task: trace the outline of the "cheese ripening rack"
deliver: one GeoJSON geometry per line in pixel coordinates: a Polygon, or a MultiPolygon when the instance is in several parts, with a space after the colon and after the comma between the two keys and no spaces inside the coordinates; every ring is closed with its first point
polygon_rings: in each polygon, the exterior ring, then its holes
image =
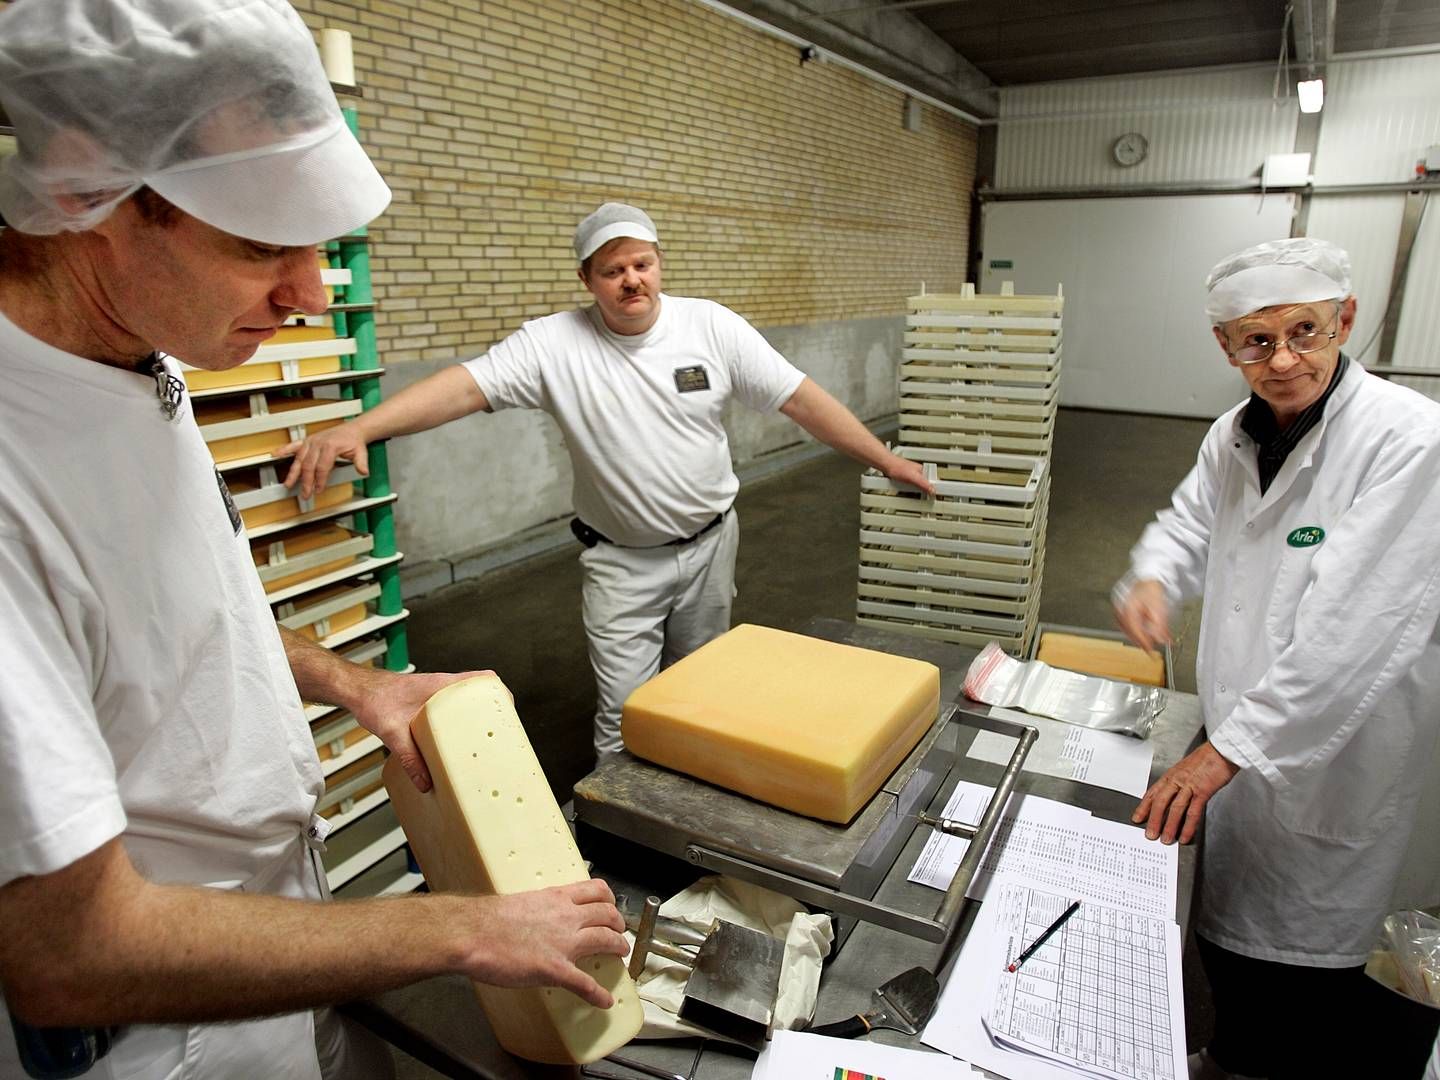
{"type": "MultiPolygon", "coordinates": [[[[369,446],[369,477],[344,464],[332,472],[326,487],[305,500],[282,484],[291,459],[276,455],[279,447],[338,425],[377,405],[382,398],[366,229],[324,244],[318,256],[329,307],[323,315],[295,315],[245,363],[221,373],[182,367],[198,425],[239,510],[259,578],[279,623],[354,662],[399,671],[411,670],[398,572],[402,554],[396,549],[391,485],[385,443],[369,446]]],[[[327,786],[317,810],[331,825],[324,862],[331,889],[343,897],[412,891],[423,879],[410,867],[401,831],[389,807],[380,772],[385,754],[380,742],[341,708],[307,703],[306,712],[327,786]]],[[[358,126],[355,108],[342,109],[353,131],[358,126]]]]}
{"type": "Polygon", "coordinates": [[[1026,656],[1035,633],[1044,563],[1045,528],[1049,489],[1047,458],[977,451],[900,447],[895,452],[908,459],[926,462],[935,476],[936,494],[929,498],[872,473],[861,477],[861,517],[856,622],[904,633],[980,648],[992,640],[1015,656],[1026,656]]]}

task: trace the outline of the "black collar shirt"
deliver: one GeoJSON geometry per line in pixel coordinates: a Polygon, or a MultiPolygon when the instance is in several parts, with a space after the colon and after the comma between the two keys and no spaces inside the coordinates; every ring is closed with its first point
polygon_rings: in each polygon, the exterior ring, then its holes
{"type": "Polygon", "coordinates": [[[1322,418],[1326,403],[1339,384],[1348,365],[1348,358],[1342,353],[1339,357],[1329,383],[1322,396],[1304,410],[1286,429],[1281,430],[1270,406],[1253,391],[1240,421],[1241,429],[1256,442],[1257,449],[1257,462],[1261,494],[1265,493],[1293,449],[1322,418]]]}

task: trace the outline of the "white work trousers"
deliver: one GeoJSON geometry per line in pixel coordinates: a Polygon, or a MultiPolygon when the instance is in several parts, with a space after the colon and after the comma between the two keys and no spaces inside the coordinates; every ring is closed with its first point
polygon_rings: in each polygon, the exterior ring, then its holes
{"type": "Polygon", "coordinates": [[[594,737],[598,760],[622,749],[620,722],[622,705],[631,692],[662,669],[728,630],[734,594],[734,574],[739,532],[737,516],[732,508],[721,523],[690,543],[649,548],[629,548],[602,542],[580,553],[583,576],[583,615],[590,658],[598,686],[594,737]]]}

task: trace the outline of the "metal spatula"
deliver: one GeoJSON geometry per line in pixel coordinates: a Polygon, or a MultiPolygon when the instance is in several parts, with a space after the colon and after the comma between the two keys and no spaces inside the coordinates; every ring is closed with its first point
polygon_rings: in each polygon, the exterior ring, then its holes
{"type": "Polygon", "coordinates": [[[866,1034],[875,1027],[897,1030],[909,1035],[916,1035],[935,1007],[939,991],[938,981],[933,973],[921,967],[914,967],[894,977],[873,992],[871,1010],[841,1021],[809,1029],[812,1033],[839,1038],[848,1038],[866,1034]]]}

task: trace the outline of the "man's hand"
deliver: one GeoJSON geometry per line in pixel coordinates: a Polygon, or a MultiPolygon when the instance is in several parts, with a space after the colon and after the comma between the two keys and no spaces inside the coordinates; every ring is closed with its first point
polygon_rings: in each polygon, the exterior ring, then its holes
{"type": "Polygon", "coordinates": [[[432,695],[453,682],[482,675],[493,675],[493,671],[473,671],[464,673],[402,674],[377,669],[356,667],[357,684],[349,709],[363,728],[378,736],[389,751],[397,757],[406,774],[421,792],[428,792],[433,784],[427,767],[410,730],[410,723],[432,695]]]}
{"type": "Polygon", "coordinates": [[[353,421],[323,431],[300,441],[292,442],[275,452],[275,456],[294,455],[294,459],[284,481],[285,486],[290,487],[300,484],[299,494],[306,499],[323,488],[338,459],[351,461],[361,476],[369,476],[367,441],[353,421]]]}
{"type": "Polygon", "coordinates": [[[883,470],[888,479],[898,484],[907,484],[917,488],[928,496],[933,496],[935,492],[934,484],[925,474],[923,464],[892,454],[891,459],[886,465],[883,470]]]}
{"type": "Polygon", "coordinates": [[[482,905],[481,925],[460,968],[473,980],[505,987],[556,986],[570,991],[596,1007],[609,1008],[614,1004],[611,994],[578,964],[585,957],[608,955],[625,956],[630,949],[623,935],[624,924],[608,885],[597,878],[582,882],[525,893],[491,897],[476,902],[482,905]]]}
{"type": "Polygon", "coordinates": [[[1203,817],[1204,808],[1209,799],[1239,771],[1239,767],[1226,759],[1207,741],[1169,770],[1148,789],[1131,818],[1134,824],[1144,823],[1148,840],[1160,839],[1163,844],[1173,844],[1177,837],[1183,845],[1192,841],[1203,817]]]}
{"type": "Polygon", "coordinates": [[[1122,602],[1115,605],[1115,612],[1118,623],[1131,642],[1153,655],[1157,650],[1157,646],[1170,644],[1172,640],[1169,627],[1170,619],[1169,602],[1162,584],[1152,579],[1136,581],[1122,602]]]}

